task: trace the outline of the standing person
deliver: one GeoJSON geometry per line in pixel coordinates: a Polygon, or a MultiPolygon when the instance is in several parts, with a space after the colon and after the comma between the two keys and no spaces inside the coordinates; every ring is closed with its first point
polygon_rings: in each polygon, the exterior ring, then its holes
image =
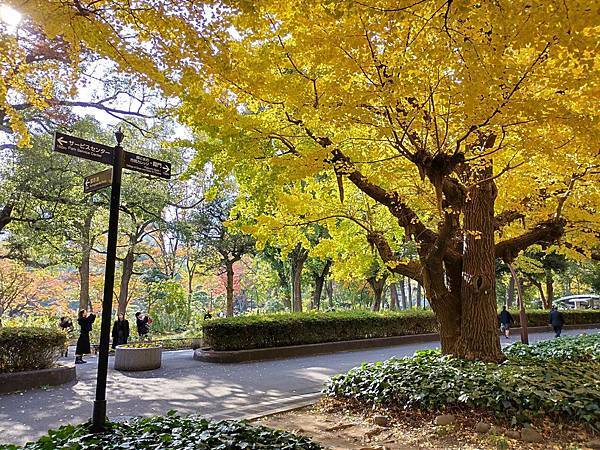
{"type": "Polygon", "coordinates": [[[549,320],[552,327],[555,333],[555,337],[557,338],[561,336],[562,329],[564,324],[564,317],[563,313],[558,310],[556,306],[553,306],[549,315],[549,320]]]}
{"type": "Polygon", "coordinates": [[[139,339],[140,341],[148,339],[148,335],[150,330],[150,324],[152,323],[152,319],[149,316],[138,311],[135,315],[136,319],[136,325],[138,333],[139,339]]]}
{"type": "Polygon", "coordinates": [[[77,342],[75,354],[76,355],[75,364],[87,363],[83,359],[83,355],[91,353],[91,350],[89,334],[92,330],[92,326],[96,318],[92,311],[88,316],[87,311],[82,309],[79,312],[77,321],[80,327],[80,335],[77,342]]]}
{"type": "Polygon", "coordinates": [[[510,327],[514,320],[511,314],[507,310],[505,305],[499,315],[500,329],[508,340],[510,336],[510,327]]]}
{"type": "Polygon", "coordinates": [[[125,319],[124,314],[119,313],[117,316],[117,320],[114,322],[112,332],[112,349],[116,348],[116,346],[121,345],[127,344],[130,333],[129,328],[129,322],[125,319]]]}
{"type": "MultiPolygon", "coordinates": [[[[73,324],[71,320],[67,317],[64,316],[60,318],[59,326],[70,338],[70,335],[73,331],[73,324]]],[[[68,357],[68,340],[66,345],[64,354],[63,355],[64,357],[68,357]]]]}

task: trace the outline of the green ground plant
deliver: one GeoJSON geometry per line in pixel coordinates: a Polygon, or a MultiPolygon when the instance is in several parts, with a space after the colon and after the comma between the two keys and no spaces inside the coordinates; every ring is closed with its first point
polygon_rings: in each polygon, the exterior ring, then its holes
{"type": "Polygon", "coordinates": [[[192,449],[199,450],[247,450],[256,449],[289,450],[318,450],[323,448],[307,438],[292,433],[261,427],[252,426],[242,421],[216,421],[190,416],[182,417],[171,411],[165,416],[142,418],[135,418],[123,423],[110,423],[108,431],[101,434],[92,434],[89,430],[89,424],[63,426],[57,430],[52,430],[37,441],[29,443],[21,447],[10,445],[0,445],[0,450],[47,450],[59,448],[73,450],[115,450],[120,449],[143,450],[160,448],[174,450],[192,449]]]}
{"type": "Polygon", "coordinates": [[[600,430],[600,386],[598,354],[599,335],[563,339],[558,339],[534,345],[527,351],[516,345],[507,351],[507,360],[500,364],[471,361],[441,355],[438,350],[417,352],[413,357],[393,358],[386,361],[363,365],[331,379],[326,385],[324,391],[327,395],[343,399],[352,399],[371,406],[384,405],[406,409],[415,408],[430,410],[441,410],[457,408],[482,409],[509,420],[514,424],[529,422],[533,417],[547,416],[581,422],[596,430],[600,430]],[[582,347],[590,350],[579,351],[582,347]]]}

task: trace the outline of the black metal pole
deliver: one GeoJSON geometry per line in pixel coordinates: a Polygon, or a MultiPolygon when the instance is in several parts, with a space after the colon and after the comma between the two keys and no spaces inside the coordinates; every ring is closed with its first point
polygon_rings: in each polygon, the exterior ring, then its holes
{"type": "Polygon", "coordinates": [[[111,196],[109,219],[109,224],[104,289],[102,307],[101,329],[97,376],[96,395],[93,408],[92,427],[92,432],[101,432],[105,430],[106,412],[106,388],[108,365],[109,342],[112,314],[113,292],[114,285],[119,212],[120,202],[121,180],[124,153],[121,144],[124,136],[120,129],[115,134],[117,142],[114,153],[111,196]]]}

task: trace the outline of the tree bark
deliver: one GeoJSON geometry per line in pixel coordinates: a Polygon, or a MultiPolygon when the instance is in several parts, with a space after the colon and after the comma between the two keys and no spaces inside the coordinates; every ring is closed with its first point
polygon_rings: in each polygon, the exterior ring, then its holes
{"type": "Polygon", "coordinates": [[[413,305],[413,301],[412,290],[411,281],[409,277],[406,281],[407,286],[408,302],[409,308],[412,309],[413,305]]]}
{"type": "Polygon", "coordinates": [[[135,257],[134,250],[134,246],[131,246],[128,251],[123,261],[122,266],[121,282],[120,285],[118,301],[118,313],[126,315],[126,312],[129,300],[129,284],[133,273],[135,257]]]}
{"type": "Polygon", "coordinates": [[[546,276],[545,280],[546,284],[546,302],[544,306],[545,309],[550,309],[553,303],[554,299],[554,289],[553,284],[554,282],[552,270],[548,268],[546,271],[546,276]]]}
{"type": "Polygon", "coordinates": [[[542,307],[545,309],[550,309],[547,305],[547,299],[545,294],[544,291],[542,282],[541,282],[537,280],[532,276],[528,276],[529,281],[538,289],[542,303],[542,307]]]}
{"type": "Polygon", "coordinates": [[[418,283],[417,282],[416,294],[417,308],[420,309],[422,308],[422,292],[421,285],[418,283]]]}
{"type": "Polygon", "coordinates": [[[390,310],[394,310],[398,309],[399,303],[398,293],[396,283],[392,283],[390,286],[390,310]]]}
{"type": "Polygon", "coordinates": [[[302,312],[302,304],[301,281],[303,267],[309,252],[298,244],[294,250],[290,254],[292,284],[292,307],[294,312],[302,312]]]}
{"type": "Polygon", "coordinates": [[[234,288],[234,274],[233,263],[227,262],[226,265],[226,317],[232,317],[233,315],[234,288]]]}
{"type": "Polygon", "coordinates": [[[464,207],[464,226],[462,279],[460,295],[461,299],[461,321],[460,338],[456,347],[458,355],[467,359],[490,361],[501,361],[503,357],[500,346],[497,323],[497,318],[494,237],[494,203],[497,192],[494,182],[490,181],[493,171],[489,167],[479,172],[474,186],[470,188],[464,207]]]}

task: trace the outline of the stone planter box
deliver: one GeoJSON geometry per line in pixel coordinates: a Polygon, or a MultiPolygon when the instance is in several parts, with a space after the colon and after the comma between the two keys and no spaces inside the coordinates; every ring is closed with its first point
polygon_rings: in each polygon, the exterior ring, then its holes
{"type": "Polygon", "coordinates": [[[140,371],[157,369],[161,367],[162,350],[162,346],[158,345],[143,348],[129,347],[126,345],[116,346],[115,354],[114,367],[116,370],[127,371],[140,371]]]}
{"type": "Polygon", "coordinates": [[[63,384],[72,381],[76,380],[76,370],[74,366],[59,366],[53,368],[30,371],[7,373],[0,374],[0,394],[3,394],[46,386],[51,386],[63,384]]]}

